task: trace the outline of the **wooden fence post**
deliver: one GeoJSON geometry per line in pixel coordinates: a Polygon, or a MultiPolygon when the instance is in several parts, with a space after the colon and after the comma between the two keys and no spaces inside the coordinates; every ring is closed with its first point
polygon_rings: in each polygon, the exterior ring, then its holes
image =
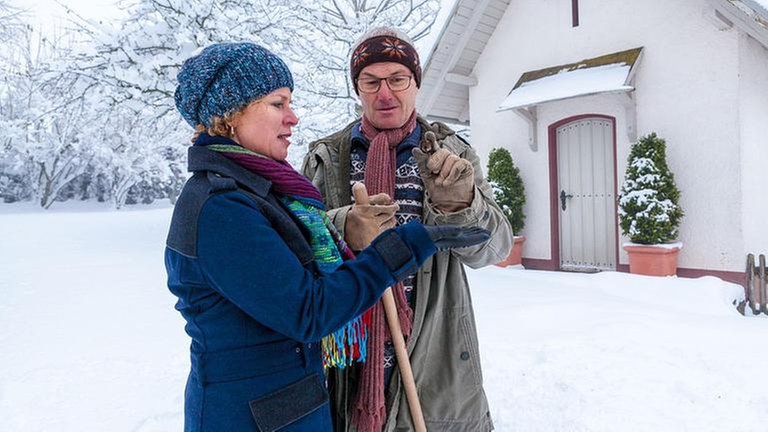
{"type": "Polygon", "coordinates": [[[746,280],[746,292],[748,305],[755,315],[762,313],[768,314],[768,279],[766,276],[766,258],[764,254],[760,254],[756,266],[754,255],[750,253],[747,257],[746,280]]]}
{"type": "Polygon", "coordinates": [[[758,287],[758,300],[762,308],[762,313],[768,314],[768,305],[765,303],[768,302],[768,293],[766,290],[767,281],[766,276],[766,258],[764,254],[760,254],[759,259],[759,265],[758,274],[759,278],[758,287]]]}

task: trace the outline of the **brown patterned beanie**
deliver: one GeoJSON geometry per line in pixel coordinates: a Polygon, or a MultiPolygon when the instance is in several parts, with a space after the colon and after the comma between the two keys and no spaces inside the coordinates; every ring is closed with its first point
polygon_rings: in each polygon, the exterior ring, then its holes
{"type": "Polygon", "coordinates": [[[402,64],[413,72],[417,88],[421,83],[421,68],[419,56],[408,36],[397,29],[386,27],[380,27],[371,30],[361,37],[353,48],[350,60],[350,72],[355,91],[359,92],[355,81],[363,69],[371,64],[383,62],[393,62],[402,64]]]}

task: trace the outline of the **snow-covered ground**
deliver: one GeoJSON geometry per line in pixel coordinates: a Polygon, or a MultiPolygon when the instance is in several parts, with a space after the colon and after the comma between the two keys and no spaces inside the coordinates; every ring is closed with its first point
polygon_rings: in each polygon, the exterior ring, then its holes
{"type": "MultiPolygon", "coordinates": [[[[751,432],[768,431],[768,386],[765,374],[768,360],[768,318],[741,317],[731,303],[743,296],[741,287],[715,279],[649,278],[609,272],[592,275],[489,268],[469,272],[480,334],[485,385],[498,431],[738,431],[751,432]]],[[[45,213],[30,205],[0,205],[0,430],[9,432],[56,431],[177,431],[182,429],[182,394],[188,367],[188,342],[180,316],[173,308],[175,298],[166,290],[162,254],[170,207],[161,206],[116,212],[90,204],[63,204],[45,213]]]]}

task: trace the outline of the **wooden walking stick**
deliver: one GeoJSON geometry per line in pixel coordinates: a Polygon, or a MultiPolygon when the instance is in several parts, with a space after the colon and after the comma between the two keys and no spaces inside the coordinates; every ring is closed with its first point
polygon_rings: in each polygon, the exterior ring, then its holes
{"type": "Polygon", "coordinates": [[[412,419],[413,420],[416,432],[427,432],[424,418],[416,388],[415,381],[398,317],[395,301],[391,288],[388,288],[384,293],[382,299],[398,363],[412,419]]]}
{"type": "MultiPolygon", "coordinates": [[[[394,296],[391,287],[386,289],[382,296],[383,305],[393,343],[402,381],[405,388],[406,396],[414,426],[416,432],[427,432],[424,418],[416,388],[415,381],[398,317],[394,296]]],[[[369,197],[364,184],[358,182],[352,188],[356,203],[364,205],[369,204],[369,197]]]]}

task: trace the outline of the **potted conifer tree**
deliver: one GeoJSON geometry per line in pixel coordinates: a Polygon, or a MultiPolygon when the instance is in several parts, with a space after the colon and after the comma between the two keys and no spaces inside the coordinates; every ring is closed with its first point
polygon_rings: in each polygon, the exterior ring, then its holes
{"type": "Polygon", "coordinates": [[[683,212],[679,204],[680,192],[674,183],[674,176],[666,162],[666,142],[654,133],[642,137],[632,146],[627,165],[625,177],[619,197],[619,215],[622,232],[632,241],[623,245],[629,256],[630,273],[661,276],[675,275],[677,270],[677,255],[683,244],[676,242],[679,225],[683,216],[683,212]]]}
{"type": "Polygon", "coordinates": [[[487,180],[493,188],[495,200],[509,221],[515,234],[513,247],[508,257],[496,265],[503,267],[511,265],[520,265],[522,258],[522,248],[525,237],[519,234],[523,229],[525,221],[525,216],[523,209],[525,202],[525,194],[524,185],[519,170],[515,165],[509,151],[503,148],[494,148],[489,155],[487,180]]]}

